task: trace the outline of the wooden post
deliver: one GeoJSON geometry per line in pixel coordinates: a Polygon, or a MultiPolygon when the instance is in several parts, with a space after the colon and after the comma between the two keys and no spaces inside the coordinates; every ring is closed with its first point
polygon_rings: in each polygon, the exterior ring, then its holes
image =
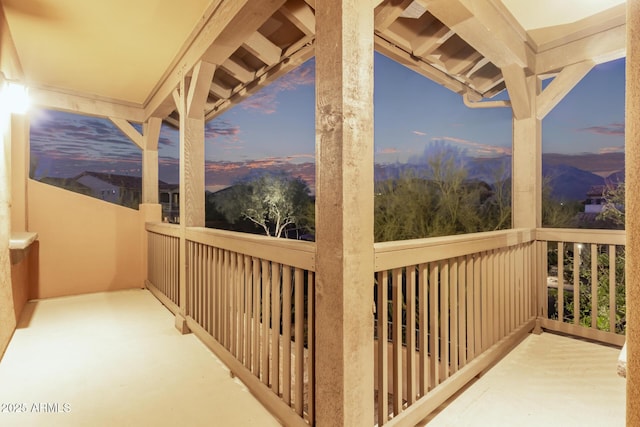
{"type": "Polygon", "coordinates": [[[626,339],[627,351],[626,424],[630,426],[640,425],[640,233],[640,194],[634,191],[640,184],[640,24],[640,0],[628,0],[626,19],[627,50],[626,65],[626,107],[625,130],[625,162],[626,166],[625,181],[625,204],[626,216],[625,220],[626,240],[625,272],[626,276],[626,339]]]}
{"type": "Polygon", "coordinates": [[[143,159],[142,204],[157,204],[159,192],[158,185],[158,143],[162,119],[155,117],[151,117],[143,126],[143,133],[142,137],[143,149],[143,159]]]}
{"type": "Polygon", "coordinates": [[[521,110],[518,117],[514,114],[513,123],[512,172],[512,228],[537,228],[541,226],[542,212],[542,161],[541,122],[537,117],[535,113],[537,95],[540,91],[541,83],[537,76],[524,77],[524,90],[520,92],[510,92],[509,94],[512,99],[528,98],[526,102],[521,101],[516,103],[526,105],[529,109],[529,114],[523,114],[521,110]]]}
{"type": "Polygon", "coordinates": [[[158,181],[158,144],[159,136],[162,120],[156,117],[151,117],[143,125],[143,131],[141,140],[142,146],[142,199],[139,208],[142,222],[141,231],[143,254],[142,259],[143,277],[147,278],[148,248],[148,241],[145,226],[146,222],[154,222],[161,221],[162,217],[162,208],[158,201],[159,194],[158,181]]]}
{"type": "Polygon", "coordinates": [[[316,3],[316,157],[317,161],[316,216],[317,279],[316,286],[316,351],[316,423],[320,426],[369,426],[374,424],[373,389],[373,319],[372,306],[374,271],[373,234],[373,12],[370,0],[328,0],[316,3]]]}
{"type": "Polygon", "coordinates": [[[178,109],[180,116],[180,125],[179,148],[180,152],[179,175],[180,209],[180,242],[179,259],[180,273],[179,277],[180,295],[180,312],[176,317],[176,327],[183,333],[188,332],[185,319],[187,294],[186,289],[187,284],[186,231],[187,227],[201,227],[205,226],[204,203],[205,190],[204,171],[204,143],[205,137],[204,124],[204,106],[215,69],[214,65],[204,62],[199,62],[194,68],[191,78],[188,85],[184,77],[181,81],[178,99],[178,109]]]}

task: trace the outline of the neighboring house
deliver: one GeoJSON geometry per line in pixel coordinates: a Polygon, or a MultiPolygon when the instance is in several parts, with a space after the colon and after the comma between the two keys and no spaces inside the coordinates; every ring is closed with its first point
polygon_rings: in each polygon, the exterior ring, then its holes
{"type": "MultiPolygon", "coordinates": [[[[89,171],[85,171],[74,177],[68,178],[45,177],[39,181],[45,183],[90,196],[112,203],[135,209],[141,204],[142,177],[89,171]]],[[[159,193],[159,202],[162,207],[162,221],[175,223],[179,222],[179,184],[169,184],[159,179],[158,183],[159,193]]]]}
{"type": "Polygon", "coordinates": [[[162,207],[162,222],[179,223],[179,184],[169,184],[159,180],[159,202],[162,207]]]}
{"type": "Polygon", "coordinates": [[[113,203],[132,208],[137,208],[141,200],[142,181],[141,177],[137,177],[124,175],[86,171],[72,178],[77,182],[91,189],[91,196],[113,203]]]}
{"type": "Polygon", "coordinates": [[[593,213],[598,214],[602,212],[603,207],[605,203],[605,194],[608,186],[602,185],[596,185],[587,190],[584,213],[593,213]]]}
{"type": "Polygon", "coordinates": [[[615,190],[619,184],[615,183],[610,183],[605,185],[596,185],[591,187],[588,191],[586,195],[587,197],[585,201],[585,208],[584,212],[587,213],[600,214],[603,210],[604,206],[606,203],[606,196],[608,191],[615,190]]]}

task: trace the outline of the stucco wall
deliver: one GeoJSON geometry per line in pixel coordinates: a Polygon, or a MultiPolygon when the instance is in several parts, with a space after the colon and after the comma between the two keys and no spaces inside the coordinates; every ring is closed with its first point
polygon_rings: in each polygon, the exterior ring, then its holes
{"type": "Polygon", "coordinates": [[[37,288],[33,290],[32,298],[43,298],[131,288],[143,286],[142,240],[143,234],[141,215],[139,211],[118,206],[96,199],[35,181],[28,180],[28,229],[39,234],[39,275],[37,288]]]}

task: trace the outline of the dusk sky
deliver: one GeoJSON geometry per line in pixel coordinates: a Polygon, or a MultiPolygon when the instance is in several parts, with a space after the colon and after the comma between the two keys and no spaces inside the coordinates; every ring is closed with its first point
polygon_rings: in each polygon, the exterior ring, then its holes
{"type": "MultiPolygon", "coordinates": [[[[405,162],[412,156],[422,154],[430,144],[445,142],[462,149],[470,156],[496,156],[510,153],[511,139],[511,112],[509,108],[486,109],[470,109],[463,105],[462,97],[376,53],[375,60],[375,163],[405,162]]],[[[312,181],[315,145],[314,114],[314,59],[207,124],[206,139],[207,187],[213,190],[228,185],[253,169],[282,167],[312,181]]],[[[51,111],[32,112],[31,149],[32,161],[37,164],[34,175],[38,178],[45,176],[71,177],[87,170],[140,175],[141,151],[107,120],[51,111]]],[[[600,153],[624,150],[624,59],[597,66],[543,121],[543,151],[550,153],[600,153]]],[[[160,179],[177,183],[178,131],[163,125],[160,143],[160,179]]]]}

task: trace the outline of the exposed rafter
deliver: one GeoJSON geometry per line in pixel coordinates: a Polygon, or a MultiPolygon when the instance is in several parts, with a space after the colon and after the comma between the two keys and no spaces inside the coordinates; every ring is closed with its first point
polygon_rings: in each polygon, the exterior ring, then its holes
{"type": "Polygon", "coordinates": [[[626,25],[621,25],[567,44],[542,52],[537,55],[535,72],[538,74],[544,74],[560,70],[567,66],[589,60],[593,60],[597,64],[624,57],[626,52],[626,25]]]}

